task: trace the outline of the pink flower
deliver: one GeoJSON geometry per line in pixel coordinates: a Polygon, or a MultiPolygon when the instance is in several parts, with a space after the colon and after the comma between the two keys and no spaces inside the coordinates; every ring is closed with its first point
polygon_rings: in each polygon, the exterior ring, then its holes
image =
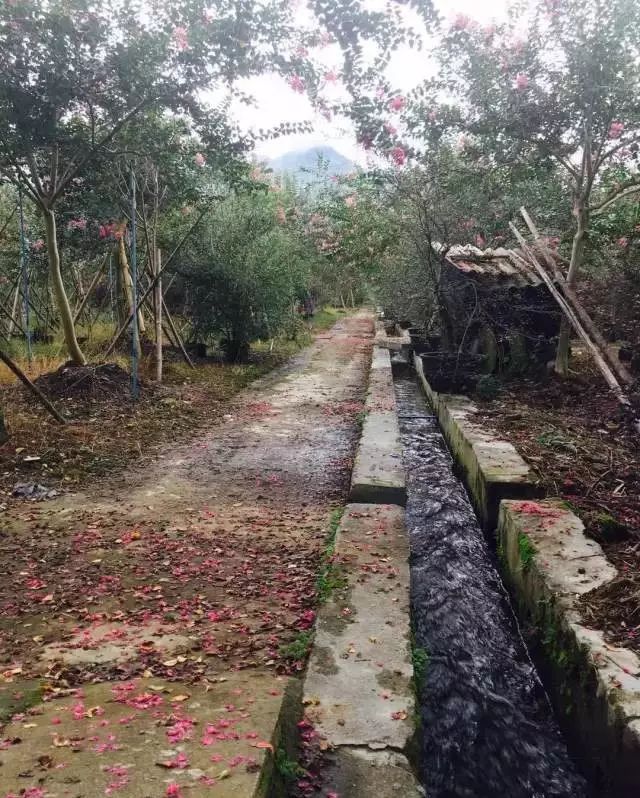
{"type": "Polygon", "coordinates": [[[381,85],[376,88],[376,90],[375,95],[377,99],[383,99],[386,93],[385,87],[381,85]]]}
{"type": "Polygon", "coordinates": [[[618,247],[622,248],[626,248],[628,245],[628,240],[626,237],[622,237],[617,240],[618,247]]]}
{"type": "Polygon", "coordinates": [[[356,199],[355,195],[350,195],[346,197],[344,201],[348,208],[349,207],[354,207],[356,204],[356,199]]]}
{"type": "Polygon", "coordinates": [[[619,121],[615,121],[611,123],[608,133],[609,138],[614,139],[618,139],[622,134],[624,130],[624,124],[619,121]]]}
{"type": "Polygon", "coordinates": [[[308,49],[301,45],[296,48],[295,53],[296,56],[303,58],[308,56],[308,49]]]}
{"type": "Polygon", "coordinates": [[[299,76],[295,75],[289,78],[288,83],[292,90],[298,93],[304,93],[305,89],[305,81],[299,76]]]}
{"type": "Polygon", "coordinates": [[[186,50],[189,46],[187,29],[182,26],[176,26],[173,31],[173,41],[177,48],[182,51],[186,50]]]}
{"type": "Polygon", "coordinates": [[[200,167],[204,167],[206,163],[206,159],[202,153],[198,152],[194,157],[194,162],[196,165],[200,167]]]}
{"type": "Polygon", "coordinates": [[[373,141],[372,137],[368,134],[361,134],[357,137],[357,141],[363,148],[363,149],[367,150],[371,149],[372,145],[373,145],[373,141]]]}
{"type": "Polygon", "coordinates": [[[31,246],[33,250],[37,252],[42,250],[44,248],[45,244],[44,240],[40,239],[34,241],[31,246]]]}
{"type": "Polygon", "coordinates": [[[335,70],[328,70],[324,75],[324,79],[328,82],[333,83],[339,80],[339,76],[336,72],[335,70]]]}
{"type": "Polygon", "coordinates": [[[392,136],[396,134],[397,132],[397,128],[393,125],[389,123],[385,123],[383,126],[384,130],[390,135],[392,136]]]}
{"type": "Polygon", "coordinates": [[[404,164],[406,160],[406,154],[404,149],[400,146],[396,146],[391,149],[389,153],[394,163],[398,166],[400,166],[404,164]]]}
{"type": "Polygon", "coordinates": [[[87,225],[86,219],[82,218],[72,219],[68,221],[67,226],[67,230],[85,230],[87,225]]]}
{"type": "Polygon", "coordinates": [[[529,84],[529,78],[526,74],[522,73],[517,73],[515,81],[515,86],[516,90],[520,91],[524,91],[528,88],[529,84]]]}
{"type": "Polygon", "coordinates": [[[429,121],[434,122],[437,120],[437,111],[433,110],[429,112],[428,117],[429,121]]]}
{"type": "Polygon", "coordinates": [[[391,111],[399,111],[403,110],[406,105],[406,101],[404,97],[398,95],[390,100],[388,105],[391,111]]]}
{"type": "Polygon", "coordinates": [[[327,46],[333,42],[333,36],[328,32],[323,32],[320,37],[319,42],[320,46],[327,46]]]}
{"type": "Polygon", "coordinates": [[[458,14],[454,19],[452,25],[452,29],[457,30],[465,30],[470,26],[472,21],[470,17],[466,15],[462,14],[458,14]]]}
{"type": "Polygon", "coordinates": [[[214,9],[210,8],[206,8],[203,12],[203,17],[205,22],[209,23],[213,21],[216,17],[216,13],[214,9]]]}
{"type": "Polygon", "coordinates": [[[166,798],[182,798],[182,794],[179,786],[175,783],[170,783],[167,787],[165,794],[166,798]]]}

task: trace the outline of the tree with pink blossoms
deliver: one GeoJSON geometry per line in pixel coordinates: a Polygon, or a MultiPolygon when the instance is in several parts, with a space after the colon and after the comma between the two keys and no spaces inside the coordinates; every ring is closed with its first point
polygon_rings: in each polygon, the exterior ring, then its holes
{"type": "MultiPolygon", "coordinates": [[[[191,120],[197,128],[212,111],[205,99],[212,90],[247,100],[237,83],[240,79],[267,73],[281,74],[296,91],[316,96],[325,68],[318,74],[307,53],[315,46],[337,42],[345,63],[355,65],[368,41],[384,52],[393,42],[397,26],[392,14],[367,10],[361,0],[348,4],[315,0],[308,5],[314,17],[313,25],[299,24],[293,4],[267,0],[258,6],[225,0],[171,0],[153,4],[152,16],[145,0],[12,0],[0,9],[0,179],[20,188],[42,216],[50,279],[69,357],[79,365],[86,361],[77,339],[58,242],[58,206],[73,188],[73,181],[86,177],[98,163],[122,155],[122,139],[146,114],[155,113],[191,120]]],[[[193,163],[204,171],[213,158],[212,151],[196,152],[193,163]]],[[[285,124],[270,134],[299,132],[285,124]]],[[[83,217],[78,216],[73,231],[80,231],[83,217]]],[[[228,102],[215,108],[226,116],[228,102]]]]}
{"type": "MultiPolygon", "coordinates": [[[[640,5],[634,0],[612,0],[606,4],[596,0],[564,0],[560,2],[533,0],[527,5],[514,5],[505,24],[483,26],[467,17],[456,17],[444,35],[440,51],[441,69],[440,80],[427,82],[417,94],[425,98],[413,104],[406,115],[413,135],[434,144],[440,137],[462,132],[468,136],[470,157],[487,157],[497,164],[554,162],[565,172],[570,183],[574,230],[567,281],[575,285],[585,257],[585,247],[593,221],[623,198],[640,192],[640,63],[637,32],[640,27],[640,5]],[[439,106],[438,117],[432,119],[434,104],[439,106]],[[450,103],[442,104],[442,97],[451,97],[450,103]]],[[[555,368],[562,375],[568,372],[568,326],[561,332],[555,368]]]]}

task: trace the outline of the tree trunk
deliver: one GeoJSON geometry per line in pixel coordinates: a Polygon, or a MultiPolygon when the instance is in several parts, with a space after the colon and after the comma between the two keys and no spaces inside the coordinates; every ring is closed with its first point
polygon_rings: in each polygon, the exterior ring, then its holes
{"type": "MultiPolygon", "coordinates": [[[[133,315],[134,311],[133,285],[126,253],[124,238],[121,238],[119,244],[119,253],[120,281],[126,302],[126,306],[129,318],[133,315]]],[[[144,333],[145,329],[141,310],[138,310],[138,329],[139,333],[144,333]]],[[[141,357],[141,349],[138,335],[136,347],[138,357],[141,357]]]]}
{"type": "Polygon", "coordinates": [[[53,211],[49,208],[42,210],[45,224],[45,234],[48,256],[51,282],[69,356],[72,362],[81,366],[86,363],[86,359],[80,348],[76,336],[72,313],[62,278],[60,266],[60,255],[58,250],[56,220],[53,211]]]}
{"type": "MultiPolygon", "coordinates": [[[[575,214],[577,221],[577,226],[573,241],[571,258],[566,280],[569,289],[573,288],[583,261],[585,240],[589,223],[589,215],[586,203],[580,202],[576,204],[575,214]]],[[[555,363],[555,371],[562,376],[567,376],[569,368],[569,347],[571,331],[571,326],[566,318],[562,318],[555,363]]]]}

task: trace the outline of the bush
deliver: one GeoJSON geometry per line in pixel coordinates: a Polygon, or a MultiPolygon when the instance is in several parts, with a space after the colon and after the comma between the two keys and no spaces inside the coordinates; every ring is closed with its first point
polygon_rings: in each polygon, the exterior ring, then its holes
{"type": "Polygon", "coordinates": [[[282,330],[294,327],[299,296],[304,295],[310,267],[308,250],[294,225],[279,220],[273,198],[269,194],[229,198],[223,202],[188,251],[188,277],[191,285],[189,310],[195,334],[202,340],[218,339],[227,360],[231,362],[247,361],[251,341],[260,338],[270,338],[282,330]]]}

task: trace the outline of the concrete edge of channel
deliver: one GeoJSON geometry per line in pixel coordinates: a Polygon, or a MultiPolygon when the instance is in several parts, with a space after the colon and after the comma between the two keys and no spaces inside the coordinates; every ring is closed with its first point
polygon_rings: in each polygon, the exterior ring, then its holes
{"type": "Polygon", "coordinates": [[[442,431],[457,466],[461,471],[483,529],[492,533],[496,526],[500,501],[504,499],[523,499],[540,497],[542,493],[534,473],[512,444],[497,438],[473,420],[477,409],[472,400],[465,396],[438,393],[432,389],[425,375],[421,358],[414,354],[413,363],[422,389],[439,422],[442,431]]]}
{"type": "Polygon", "coordinates": [[[374,345],[369,384],[365,406],[365,416],[353,468],[349,498],[350,502],[394,504],[404,506],[406,502],[406,488],[399,428],[397,416],[390,355],[389,349],[374,345]]]}
{"type": "Polygon", "coordinates": [[[617,573],[598,544],[585,536],[583,523],[559,499],[542,500],[530,469],[511,444],[497,440],[473,422],[475,407],[467,397],[439,394],[428,383],[419,357],[414,355],[414,366],[423,390],[439,422],[454,460],[461,471],[485,531],[496,532],[502,574],[514,598],[518,616],[542,665],[546,683],[559,716],[585,771],[589,773],[601,796],[630,797],[640,795],[640,658],[631,650],[608,645],[601,630],[589,629],[582,621],[578,603],[581,596],[611,581],[617,573]]]}
{"type": "Polygon", "coordinates": [[[324,793],[335,792],[342,798],[396,798],[422,798],[425,794],[416,775],[415,751],[418,728],[411,646],[409,579],[409,545],[404,516],[406,487],[389,349],[375,344],[372,359],[364,422],[354,466],[349,501],[336,534],[334,561],[336,583],[318,613],[315,637],[304,682],[303,711],[322,741],[327,761],[324,776],[324,793]]]}
{"type": "Polygon", "coordinates": [[[528,501],[501,502],[497,531],[503,574],[516,600],[518,614],[545,666],[549,690],[570,738],[576,741],[581,762],[601,795],[629,798],[640,794],[640,659],[633,651],[606,644],[602,631],[589,628],[582,622],[578,604],[580,597],[614,579],[617,571],[605,556],[599,544],[585,536],[583,523],[560,500],[528,501]]]}

